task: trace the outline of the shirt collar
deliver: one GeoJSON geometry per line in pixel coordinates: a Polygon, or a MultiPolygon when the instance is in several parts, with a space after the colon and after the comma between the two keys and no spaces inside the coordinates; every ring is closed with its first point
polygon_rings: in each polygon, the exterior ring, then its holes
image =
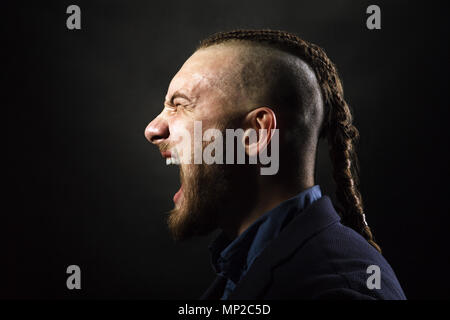
{"type": "Polygon", "coordinates": [[[228,239],[223,232],[213,241],[209,247],[211,255],[211,262],[214,270],[218,274],[226,277],[237,283],[255,259],[265,248],[281,231],[292,219],[297,214],[302,211],[313,202],[322,196],[320,186],[316,185],[283,202],[260,217],[240,235],[233,240],[228,239]]]}

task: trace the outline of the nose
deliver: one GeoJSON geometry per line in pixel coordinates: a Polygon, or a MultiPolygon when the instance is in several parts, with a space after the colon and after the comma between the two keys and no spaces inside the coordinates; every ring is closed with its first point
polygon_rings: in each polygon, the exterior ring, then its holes
{"type": "Polygon", "coordinates": [[[145,136],[148,141],[156,145],[162,142],[169,137],[170,134],[168,125],[167,121],[158,116],[149,123],[145,130],[145,136]]]}

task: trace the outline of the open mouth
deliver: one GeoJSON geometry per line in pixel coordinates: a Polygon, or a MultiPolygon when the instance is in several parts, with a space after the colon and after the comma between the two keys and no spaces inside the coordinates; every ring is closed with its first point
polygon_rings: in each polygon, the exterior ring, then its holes
{"type": "MultiPolygon", "coordinates": [[[[161,152],[163,157],[166,159],[166,165],[180,165],[180,159],[176,150],[172,150],[174,151],[167,151],[161,152]]],[[[183,186],[182,183],[179,189],[175,194],[173,197],[173,202],[177,205],[180,201],[182,197],[183,191],[183,186]]]]}

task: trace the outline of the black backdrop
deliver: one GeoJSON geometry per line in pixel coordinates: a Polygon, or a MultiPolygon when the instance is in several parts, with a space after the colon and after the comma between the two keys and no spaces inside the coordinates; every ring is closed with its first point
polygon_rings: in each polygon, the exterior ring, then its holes
{"type": "MultiPolygon", "coordinates": [[[[2,279],[0,285],[0,296],[4,298],[137,298],[170,299],[197,298],[212,279],[207,246],[213,235],[178,244],[172,241],[165,225],[165,214],[172,206],[171,197],[179,185],[177,168],[167,168],[156,149],[143,136],[145,125],[160,112],[169,81],[200,40],[211,33],[240,27],[286,29],[322,46],[337,65],[344,81],[346,96],[353,109],[361,134],[360,152],[362,188],[369,223],[409,298],[449,298],[448,206],[448,91],[449,87],[448,24],[443,2],[377,1],[171,1],[77,1],[45,1],[6,5],[2,8],[3,42],[2,102],[3,158],[6,162],[3,167],[2,279]],[[82,14],[82,30],[70,32],[66,27],[66,7],[71,4],[80,5],[82,14]],[[382,30],[371,31],[365,27],[366,9],[371,3],[381,6],[382,30]],[[70,291],[66,288],[66,266],[78,264],[82,271],[82,289],[70,291]]],[[[324,145],[319,159],[318,180],[326,194],[334,192],[324,145]]]]}

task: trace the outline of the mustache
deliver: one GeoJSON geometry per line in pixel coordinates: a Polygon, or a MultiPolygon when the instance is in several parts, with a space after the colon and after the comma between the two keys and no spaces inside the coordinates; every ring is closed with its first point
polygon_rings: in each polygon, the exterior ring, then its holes
{"type": "Polygon", "coordinates": [[[165,142],[161,142],[158,146],[158,147],[160,151],[160,152],[164,152],[169,150],[170,149],[169,144],[170,143],[165,142]]]}

